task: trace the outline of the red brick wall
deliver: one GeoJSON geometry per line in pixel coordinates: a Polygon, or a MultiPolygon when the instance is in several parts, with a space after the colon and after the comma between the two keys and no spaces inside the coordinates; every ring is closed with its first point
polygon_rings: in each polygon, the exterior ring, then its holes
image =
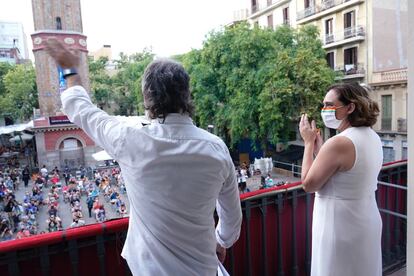
{"type": "Polygon", "coordinates": [[[45,145],[46,151],[54,151],[59,146],[58,143],[61,143],[62,139],[61,140],[62,137],[73,138],[79,139],[82,143],[82,144],[86,143],[86,146],[94,146],[95,144],[93,141],[86,133],[79,129],[80,130],[65,130],[59,131],[45,132],[45,145]]]}

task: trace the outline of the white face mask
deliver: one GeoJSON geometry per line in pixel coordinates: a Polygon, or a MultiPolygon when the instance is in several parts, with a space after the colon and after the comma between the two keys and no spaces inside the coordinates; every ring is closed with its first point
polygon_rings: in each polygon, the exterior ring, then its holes
{"type": "Polygon", "coordinates": [[[336,119],[336,110],[344,106],[339,106],[341,107],[332,107],[322,108],[321,112],[321,116],[326,127],[329,128],[334,129],[338,129],[341,124],[343,120],[340,120],[336,119]]]}

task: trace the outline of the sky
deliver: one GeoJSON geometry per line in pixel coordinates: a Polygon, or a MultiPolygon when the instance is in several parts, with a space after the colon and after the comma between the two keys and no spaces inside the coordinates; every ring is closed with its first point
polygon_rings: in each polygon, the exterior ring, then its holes
{"type": "MultiPolygon", "coordinates": [[[[243,8],[244,0],[145,0],[81,0],[81,4],[83,24],[83,32],[88,38],[88,51],[94,51],[106,44],[110,44],[115,58],[120,52],[129,53],[139,52],[146,48],[151,48],[154,53],[159,56],[169,56],[186,52],[194,48],[200,48],[208,32],[232,21],[234,12],[243,8]]],[[[11,21],[23,23],[28,42],[29,51],[33,59],[31,51],[32,45],[30,35],[34,32],[31,0],[0,0],[1,5],[0,14],[0,21],[11,21]]]]}

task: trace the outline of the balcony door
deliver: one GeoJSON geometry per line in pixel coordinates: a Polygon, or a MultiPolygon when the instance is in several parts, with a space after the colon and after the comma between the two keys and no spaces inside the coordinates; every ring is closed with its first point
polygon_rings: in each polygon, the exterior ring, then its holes
{"type": "Polygon", "coordinates": [[[332,43],[334,39],[333,38],[333,18],[332,18],[325,20],[325,44],[332,43]]]}
{"type": "Polygon", "coordinates": [[[357,63],[358,49],[357,47],[353,47],[344,50],[344,64],[345,74],[352,74],[356,72],[357,68],[357,63]]]}
{"type": "Polygon", "coordinates": [[[287,7],[283,9],[283,24],[288,25],[290,25],[289,14],[289,7],[287,7]]]}
{"type": "Polygon", "coordinates": [[[344,37],[346,38],[352,36],[354,32],[356,23],[355,15],[355,11],[350,11],[352,12],[345,13],[344,16],[344,37]]]}
{"type": "Polygon", "coordinates": [[[335,69],[335,55],[334,57],[335,53],[333,52],[329,52],[326,54],[326,58],[328,65],[331,69],[335,69]]]}
{"type": "Polygon", "coordinates": [[[257,0],[251,0],[251,5],[252,13],[256,12],[258,9],[257,4],[257,0]]]}

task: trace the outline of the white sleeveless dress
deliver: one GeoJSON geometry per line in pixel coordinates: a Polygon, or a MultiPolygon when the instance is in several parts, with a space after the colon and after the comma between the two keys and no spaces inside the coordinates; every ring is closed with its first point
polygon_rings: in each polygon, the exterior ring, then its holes
{"type": "Polygon", "coordinates": [[[375,197],[375,191],[377,187],[377,178],[382,165],[383,155],[381,141],[378,135],[370,127],[353,127],[347,129],[338,135],[347,137],[353,142],[356,153],[356,159],[353,167],[349,171],[335,173],[315,196],[312,232],[312,253],[311,276],[382,276],[382,264],[381,243],[382,223],[375,197]]]}

